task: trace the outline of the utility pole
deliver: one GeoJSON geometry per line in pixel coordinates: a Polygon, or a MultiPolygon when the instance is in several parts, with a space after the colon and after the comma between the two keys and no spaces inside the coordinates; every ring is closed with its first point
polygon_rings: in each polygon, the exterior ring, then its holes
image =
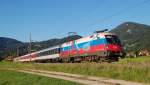
{"type": "Polygon", "coordinates": [[[17,57],[19,57],[19,46],[17,46],[17,57]]]}
{"type": "Polygon", "coordinates": [[[29,40],[30,40],[29,44],[29,48],[30,60],[31,62],[31,52],[32,46],[31,48],[32,44],[31,36],[31,32],[30,35],[29,40]]]}

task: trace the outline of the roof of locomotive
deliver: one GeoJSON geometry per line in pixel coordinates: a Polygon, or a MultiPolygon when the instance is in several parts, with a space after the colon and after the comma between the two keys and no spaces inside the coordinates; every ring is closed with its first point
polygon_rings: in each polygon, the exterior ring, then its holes
{"type": "Polygon", "coordinates": [[[116,34],[108,32],[104,32],[100,33],[97,34],[100,34],[101,36],[110,35],[116,35],[116,34]]]}

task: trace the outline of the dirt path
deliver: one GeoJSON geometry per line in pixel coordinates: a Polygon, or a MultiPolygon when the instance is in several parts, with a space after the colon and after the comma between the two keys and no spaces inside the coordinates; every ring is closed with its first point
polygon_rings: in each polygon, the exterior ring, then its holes
{"type": "Polygon", "coordinates": [[[86,76],[74,74],[65,73],[61,72],[53,72],[49,71],[35,70],[18,70],[16,71],[27,73],[39,75],[49,77],[55,78],[62,79],[75,82],[87,85],[147,85],[149,84],[145,84],[133,82],[121,80],[117,80],[105,78],[95,77],[90,76],[86,76]]]}

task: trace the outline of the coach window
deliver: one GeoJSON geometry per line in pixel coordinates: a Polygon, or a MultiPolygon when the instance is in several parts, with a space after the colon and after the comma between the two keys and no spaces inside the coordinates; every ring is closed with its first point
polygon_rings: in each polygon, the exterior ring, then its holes
{"type": "Polygon", "coordinates": [[[53,48],[53,53],[51,54],[54,54],[55,50],[53,48]]]}
{"type": "Polygon", "coordinates": [[[49,51],[46,51],[46,55],[49,55],[49,51]]]}
{"type": "Polygon", "coordinates": [[[55,55],[57,52],[57,47],[55,50],[55,55]]]}
{"type": "Polygon", "coordinates": [[[59,53],[59,48],[57,48],[57,52],[55,53],[59,53]]]}
{"type": "Polygon", "coordinates": [[[54,50],[52,50],[52,54],[54,54],[54,50]]]}
{"type": "Polygon", "coordinates": [[[53,55],[54,51],[54,50],[51,50],[53,55]]]}
{"type": "Polygon", "coordinates": [[[53,50],[51,50],[51,54],[53,54],[53,50]]]}
{"type": "Polygon", "coordinates": [[[49,56],[51,53],[51,51],[49,51],[49,56]]]}
{"type": "Polygon", "coordinates": [[[54,49],[54,55],[56,53],[56,49],[54,49]]]}
{"type": "Polygon", "coordinates": [[[58,48],[56,48],[56,53],[58,53],[58,48]]]}
{"type": "Polygon", "coordinates": [[[47,51],[47,55],[49,55],[49,51],[47,51]]]}
{"type": "Polygon", "coordinates": [[[52,50],[50,50],[50,54],[52,54],[52,50]]]}
{"type": "Polygon", "coordinates": [[[58,49],[54,49],[54,54],[56,54],[57,50],[58,49]]]}
{"type": "Polygon", "coordinates": [[[59,53],[58,52],[58,48],[56,48],[56,53],[55,54],[59,53]]]}
{"type": "Polygon", "coordinates": [[[45,55],[45,52],[43,52],[43,55],[45,55]]]}
{"type": "Polygon", "coordinates": [[[59,48],[57,48],[57,53],[59,53],[59,48]]]}
{"type": "Polygon", "coordinates": [[[56,49],[54,49],[54,55],[56,53],[56,49]]]}
{"type": "Polygon", "coordinates": [[[54,50],[52,50],[52,54],[54,54],[54,50]]]}
{"type": "Polygon", "coordinates": [[[51,50],[49,52],[51,55],[51,50]]]}
{"type": "Polygon", "coordinates": [[[54,50],[51,50],[53,55],[54,51],[54,50]]]}

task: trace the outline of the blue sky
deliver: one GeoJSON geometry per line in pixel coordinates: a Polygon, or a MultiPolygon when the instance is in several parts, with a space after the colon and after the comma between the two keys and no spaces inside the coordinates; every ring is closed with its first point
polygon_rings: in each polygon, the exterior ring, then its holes
{"type": "Polygon", "coordinates": [[[101,30],[106,28],[111,29],[122,23],[127,21],[131,21],[150,25],[150,1],[146,0],[0,0],[0,37],[8,37],[16,39],[21,41],[25,41],[25,42],[29,41],[29,35],[31,31],[33,41],[39,41],[51,39],[51,38],[67,36],[67,33],[71,31],[77,32],[77,34],[84,36],[91,34],[93,31],[97,30],[101,30]],[[149,2],[144,2],[144,1],[148,1],[149,2]]]}

